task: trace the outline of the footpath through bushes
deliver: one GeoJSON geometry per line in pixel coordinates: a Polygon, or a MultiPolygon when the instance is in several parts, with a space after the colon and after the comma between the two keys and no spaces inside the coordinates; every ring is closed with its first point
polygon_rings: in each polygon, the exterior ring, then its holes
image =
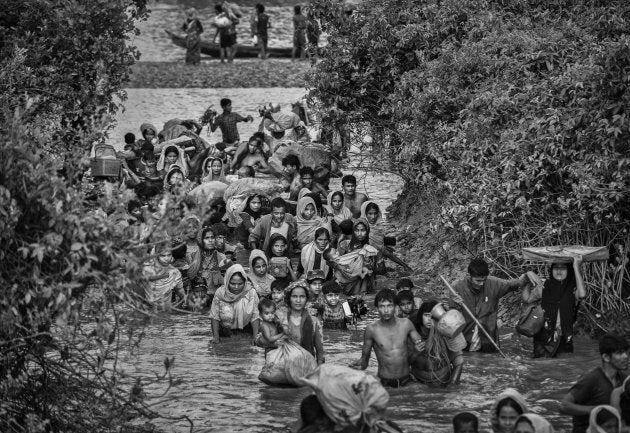
{"type": "MultiPolygon", "coordinates": [[[[630,6],[626,1],[566,0],[436,1],[366,0],[349,17],[334,0],[317,0],[318,11],[329,40],[321,61],[309,77],[311,95],[338,112],[358,135],[372,135],[377,159],[394,168],[406,180],[405,200],[413,199],[420,208],[430,199],[432,212],[422,211],[423,241],[440,239],[438,244],[488,258],[498,274],[515,275],[523,271],[522,247],[564,244],[604,245],[610,248],[609,262],[585,266],[589,292],[583,317],[586,330],[630,326],[616,319],[630,310],[630,72],[630,6]]],[[[400,202],[397,207],[413,218],[418,209],[400,202]]]]}

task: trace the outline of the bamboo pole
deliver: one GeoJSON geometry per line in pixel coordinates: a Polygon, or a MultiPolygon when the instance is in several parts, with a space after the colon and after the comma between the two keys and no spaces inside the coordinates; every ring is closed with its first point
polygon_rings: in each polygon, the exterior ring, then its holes
{"type": "MultiPolygon", "coordinates": [[[[461,304],[462,306],[485,335],[492,343],[494,346],[503,357],[507,359],[508,358],[498,345],[481,324],[475,316],[467,306],[462,302],[461,304]]],[[[444,277],[441,274],[440,277],[446,285],[452,294],[459,297],[459,296],[456,292],[444,277]]]]}

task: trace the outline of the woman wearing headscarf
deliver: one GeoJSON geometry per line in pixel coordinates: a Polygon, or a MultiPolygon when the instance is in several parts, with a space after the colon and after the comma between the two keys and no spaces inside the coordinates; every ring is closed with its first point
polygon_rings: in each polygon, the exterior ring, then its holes
{"type": "Polygon", "coordinates": [[[337,225],[345,220],[349,220],[353,219],[352,212],[348,208],[344,206],[344,197],[342,191],[331,191],[327,197],[327,205],[324,206],[329,215],[337,225]]]}
{"type": "Polygon", "coordinates": [[[258,307],[259,299],[257,293],[247,278],[247,274],[241,265],[235,264],[226,270],[225,283],[217,291],[212,301],[210,312],[210,316],[214,338],[214,343],[220,343],[222,338],[230,337],[234,335],[251,335],[253,339],[258,333],[260,322],[258,307]]]}
{"type": "Polygon", "coordinates": [[[186,10],[186,20],[182,26],[182,30],[186,32],[186,64],[200,64],[201,42],[200,34],[204,31],[201,23],[197,18],[197,13],[195,8],[190,8],[186,10]]]}
{"type": "Polygon", "coordinates": [[[305,275],[310,271],[317,270],[321,270],[326,277],[326,281],[332,279],[332,269],[324,257],[324,252],[329,249],[330,243],[330,235],[328,231],[325,227],[320,227],[315,231],[314,240],[302,248],[300,256],[300,260],[298,268],[298,274],[305,275]]]}
{"type": "Polygon", "coordinates": [[[164,190],[176,194],[187,194],[193,187],[192,183],[187,179],[186,179],[182,168],[177,165],[172,165],[169,169],[164,178],[164,190]]]}
{"type": "Polygon", "coordinates": [[[143,138],[138,141],[137,145],[141,148],[143,144],[149,144],[153,146],[157,143],[157,130],[155,126],[149,123],[142,123],[140,126],[140,130],[143,138]]]}
{"type": "Polygon", "coordinates": [[[589,418],[589,426],[585,433],[619,433],[622,428],[621,418],[617,409],[609,405],[600,405],[592,409],[589,418]]]}
{"type": "Polygon", "coordinates": [[[173,165],[179,166],[185,178],[187,178],[189,172],[187,158],[183,149],[178,146],[170,145],[162,148],[157,164],[157,170],[161,175],[165,175],[173,165]]]}
{"type": "Polygon", "coordinates": [[[223,161],[219,158],[213,157],[209,157],[204,160],[202,165],[202,169],[203,175],[202,176],[201,183],[205,183],[213,181],[217,181],[222,182],[227,184],[225,174],[223,161]]]}
{"type": "Polygon", "coordinates": [[[383,223],[382,213],[379,206],[373,201],[370,200],[365,202],[361,205],[361,218],[366,219],[370,226],[370,244],[379,250],[383,256],[411,272],[411,268],[398,257],[393,252],[390,248],[386,246],[384,241],[386,232],[386,229],[383,223]]]}
{"type": "Polygon", "coordinates": [[[542,293],[541,306],[544,312],[544,328],[534,336],[534,357],[552,357],[559,353],[573,353],[573,326],[577,316],[578,300],[587,296],[580,270],[581,258],[575,258],[572,266],[565,263],[553,263],[549,270],[549,277],[544,283],[542,293]]]}
{"type": "Polygon", "coordinates": [[[269,268],[268,260],[265,254],[262,250],[256,249],[251,251],[249,259],[249,270],[248,277],[260,299],[265,298],[269,298],[271,293],[271,283],[276,279],[267,273],[269,268]]]}
{"type": "Polygon", "coordinates": [[[323,227],[327,229],[329,234],[331,231],[330,224],[324,219],[317,214],[317,209],[314,199],[308,196],[305,196],[298,201],[296,214],[297,226],[297,240],[302,248],[313,241],[315,237],[315,233],[319,227],[323,227]]]}
{"type": "Polygon", "coordinates": [[[490,422],[494,433],[512,433],[517,419],[525,413],[529,412],[526,401],[519,392],[512,388],[508,388],[499,395],[492,406],[490,413],[491,417],[490,422]]]}
{"type": "Polygon", "coordinates": [[[531,413],[527,413],[520,416],[517,420],[515,426],[514,433],[554,433],[554,428],[546,419],[539,415],[531,413]]]}
{"type": "MultiPolygon", "coordinates": [[[[345,294],[350,295],[364,294],[371,291],[375,287],[376,273],[381,273],[384,266],[382,258],[375,248],[370,246],[370,227],[368,221],[362,218],[360,218],[353,223],[352,237],[339,243],[336,257],[326,254],[329,265],[335,269],[336,277],[345,294]],[[345,275],[347,274],[342,263],[344,263],[344,256],[351,257],[352,253],[359,256],[352,258],[354,264],[362,258],[359,274],[345,275]],[[373,250],[373,254],[367,254],[368,247],[373,250]]],[[[354,268],[358,267],[353,265],[354,268]]]]}

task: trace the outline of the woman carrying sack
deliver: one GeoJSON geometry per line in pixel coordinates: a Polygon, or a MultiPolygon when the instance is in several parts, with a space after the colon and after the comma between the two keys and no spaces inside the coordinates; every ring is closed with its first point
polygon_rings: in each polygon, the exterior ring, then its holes
{"type": "MultiPolygon", "coordinates": [[[[586,296],[586,291],[580,268],[582,256],[575,256],[571,267],[568,263],[552,263],[549,272],[549,277],[544,283],[540,300],[540,305],[543,311],[544,323],[542,329],[533,336],[534,342],[533,358],[546,357],[554,357],[559,353],[573,353],[573,325],[576,319],[579,301],[586,296]]],[[[524,289],[523,298],[530,297],[529,302],[533,302],[530,296],[530,290],[524,289]]]]}

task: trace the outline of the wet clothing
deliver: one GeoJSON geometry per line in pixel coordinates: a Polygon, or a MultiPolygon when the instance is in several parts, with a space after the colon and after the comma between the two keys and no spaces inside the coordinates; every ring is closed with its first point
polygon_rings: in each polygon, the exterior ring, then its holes
{"type": "Polygon", "coordinates": [[[332,329],[347,330],[347,326],[345,313],[341,301],[336,306],[332,306],[327,303],[324,304],[323,319],[323,329],[332,329]]]}
{"type": "Polygon", "coordinates": [[[553,426],[545,419],[541,416],[533,413],[527,413],[529,414],[524,414],[520,416],[517,420],[515,426],[521,421],[525,419],[533,426],[535,433],[554,433],[553,426]]]}
{"type": "Polygon", "coordinates": [[[382,385],[386,387],[397,388],[402,387],[409,383],[412,379],[411,375],[407,375],[407,376],[401,378],[395,379],[388,379],[379,377],[379,379],[382,385]]]}
{"type": "MultiPolygon", "coordinates": [[[[477,293],[473,292],[469,278],[462,279],[457,281],[453,284],[453,288],[463,300],[466,305],[476,317],[489,334],[498,343],[497,313],[499,300],[509,292],[518,289],[520,283],[518,279],[505,280],[492,276],[488,276],[482,289],[477,293]]],[[[467,321],[463,333],[467,341],[469,350],[479,350],[472,345],[476,325],[473,319],[466,311],[461,311],[467,321]]],[[[480,330],[477,333],[480,339],[480,350],[483,352],[495,352],[496,350],[493,345],[480,330]]],[[[453,307],[458,308],[454,303],[453,307]]]]}
{"type": "Polygon", "coordinates": [[[304,309],[301,314],[301,324],[298,326],[294,325],[290,319],[291,311],[288,312],[283,325],[287,325],[289,332],[289,337],[314,356],[317,360],[318,365],[324,363],[323,334],[321,323],[318,319],[310,315],[308,311],[304,309]]]}
{"type": "MultiPolygon", "coordinates": [[[[573,397],[576,404],[591,406],[604,405],[610,404],[611,395],[614,388],[620,386],[627,375],[618,371],[613,384],[600,366],[596,368],[582,376],[571,388],[569,392],[573,397]]],[[[573,433],[582,433],[586,432],[589,425],[589,415],[581,415],[579,416],[573,416],[573,433]]]]}
{"type": "Polygon", "coordinates": [[[271,293],[271,284],[275,279],[273,276],[266,273],[262,276],[256,275],[253,270],[254,266],[254,262],[256,259],[260,259],[264,260],[266,267],[269,268],[267,257],[262,250],[255,249],[251,251],[249,261],[250,270],[248,276],[260,299],[261,298],[269,298],[271,293]]]}
{"type": "Polygon", "coordinates": [[[574,292],[576,288],[575,278],[573,272],[569,272],[569,276],[563,281],[557,281],[551,276],[545,281],[542,292],[541,306],[544,312],[544,317],[545,323],[543,328],[539,333],[534,336],[534,357],[547,356],[555,356],[556,353],[573,352],[573,326],[576,319],[577,307],[577,302],[574,292]],[[556,328],[560,328],[560,334],[559,338],[555,338],[556,328]],[[560,319],[560,323],[558,325],[558,315],[560,319]]]}
{"type": "MultiPolygon", "coordinates": [[[[253,242],[257,242],[259,248],[266,252],[269,248],[269,240],[273,231],[277,229],[272,226],[272,214],[262,216],[257,222],[252,232],[249,237],[249,243],[253,242]]],[[[287,224],[287,233],[285,237],[287,239],[288,243],[287,247],[290,249],[294,242],[296,234],[296,227],[294,218],[292,215],[286,214],[284,222],[287,224]]]]}

